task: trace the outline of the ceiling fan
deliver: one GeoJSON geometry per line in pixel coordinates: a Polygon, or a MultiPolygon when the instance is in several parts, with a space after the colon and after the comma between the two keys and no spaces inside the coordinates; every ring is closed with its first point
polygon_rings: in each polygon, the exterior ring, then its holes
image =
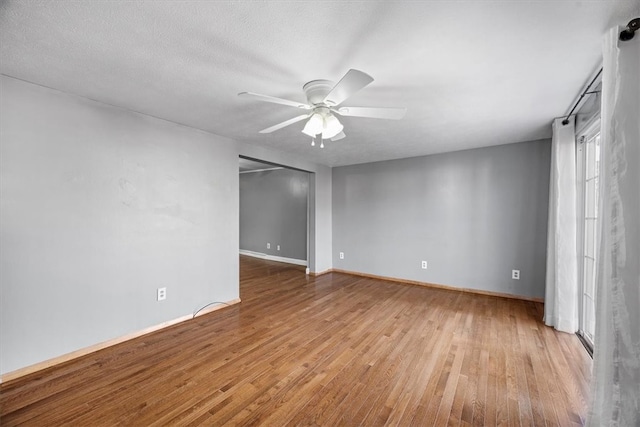
{"type": "Polygon", "coordinates": [[[322,140],[327,139],[334,141],[340,140],[346,136],[343,131],[344,127],[335,115],[342,116],[400,120],[406,113],[406,108],[349,107],[339,107],[345,100],[369,84],[375,79],[360,70],[350,69],[337,84],[327,80],[313,80],[302,86],[307,99],[307,103],[302,103],[280,98],[249,92],[241,92],[237,96],[289,106],[308,111],[306,113],[259,131],[262,133],[270,133],[303,120],[308,119],[302,131],[303,133],[312,137],[312,145],[315,145],[315,139],[318,135],[322,138],[320,147],[324,147],[322,140]]]}

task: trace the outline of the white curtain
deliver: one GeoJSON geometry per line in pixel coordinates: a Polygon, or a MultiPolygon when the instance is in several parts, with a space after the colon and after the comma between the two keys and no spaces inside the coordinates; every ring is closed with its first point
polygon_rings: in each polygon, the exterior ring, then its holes
{"type": "Polygon", "coordinates": [[[556,119],[553,124],[553,129],[550,182],[546,285],[544,315],[545,324],[564,332],[575,333],[578,328],[578,315],[577,242],[576,238],[577,226],[576,191],[576,151],[574,119],[572,116],[567,126],[562,124],[563,119],[556,119]]]}
{"type": "Polygon", "coordinates": [[[640,36],[638,32],[631,41],[619,41],[618,36],[621,28],[613,28],[604,38],[603,65],[601,157],[601,235],[598,268],[596,322],[594,364],[592,378],[592,398],[589,426],[640,426],[640,36]]]}

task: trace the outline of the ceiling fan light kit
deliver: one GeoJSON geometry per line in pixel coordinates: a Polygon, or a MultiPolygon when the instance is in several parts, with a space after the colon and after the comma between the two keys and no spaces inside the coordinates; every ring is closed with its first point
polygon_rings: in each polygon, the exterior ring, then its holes
{"type": "Polygon", "coordinates": [[[319,112],[314,112],[310,117],[303,129],[302,132],[314,138],[317,134],[322,133],[324,126],[324,116],[319,112]]]}
{"type": "Polygon", "coordinates": [[[331,114],[328,108],[318,107],[310,117],[303,129],[302,133],[315,138],[317,135],[321,135],[322,139],[331,139],[341,133],[344,127],[335,116],[331,114]]]}
{"type": "Polygon", "coordinates": [[[390,119],[397,120],[402,118],[407,110],[403,108],[349,107],[337,108],[345,100],[372,82],[373,78],[362,71],[350,69],[337,84],[333,85],[332,81],[324,80],[314,80],[306,83],[303,87],[308,103],[304,104],[280,98],[248,92],[242,92],[237,95],[243,97],[249,97],[264,102],[274,103],[311,111],[307,114],[303,114],[260,131],[260,133],[270,133],[303,120],[307,120],[302,133],[312,137],[311,145],[315,147],[315,138],[320,136],[321,140],[320,148],[324,148],[323,140],[328,139],[335,141],[343,139],[346,135],[343,131],[344,127],[335,115],[383,119],[390,119]]]}
{"type": "Polygon", "coordinates": [[[344,127],[334,115],[328,114],[330,115],[325,116],[324,121],[324,127],[322,133],[322,139],[330,139],[342,132],[344,127]]]}

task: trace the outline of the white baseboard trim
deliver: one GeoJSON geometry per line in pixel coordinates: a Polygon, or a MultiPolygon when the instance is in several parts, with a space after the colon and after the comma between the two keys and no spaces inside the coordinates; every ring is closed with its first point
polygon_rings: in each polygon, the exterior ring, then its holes
{"type": "Polygon", "coordinates": [[[443,289],[481,295],[492,296],[503,298],[530,301],[544,303],[544,298],[524,296],[498,292],[452,286],[419,281],[371,274],[356,271],[337,269],[332,269],[326,272],[341,273],[356,276],[370,278],[411,285],[416,285],[425,287],[443,289]]]}
{"type": "Polygon", "coordinates": [[[150,327],[99,343],[56,357],[0,375],[0,384],[5,383],[36,372],[89,354],[144,335],[157,331],[182,322],[194,319],[194,318],[241,302],[240,297],[232,300],[203,308],[196,315],[192,314],[185,315],[150,327]]]}
{"type": "Polygon", "coordinates": [[[275,256],[257,252],[245,250],[240,249],[239,252],[241,255],[245,255],[257,258],[267,259],[267,260],[286,263],[304,266],[307,266],[307,260],[302,260],[284,257],[275,256]]]}

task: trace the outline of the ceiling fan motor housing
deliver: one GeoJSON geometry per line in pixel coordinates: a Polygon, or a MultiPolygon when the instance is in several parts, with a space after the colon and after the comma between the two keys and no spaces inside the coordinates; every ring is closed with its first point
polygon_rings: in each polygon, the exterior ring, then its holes
{"type": "Polygon", "coordinates": [[[334,85],[334,83],[328,80],[314,80],[304,84],[303,89],[309,103],[310,104],[315,106],[319,104],[323,106],[325,97],[329,94],[334,85]]]}

